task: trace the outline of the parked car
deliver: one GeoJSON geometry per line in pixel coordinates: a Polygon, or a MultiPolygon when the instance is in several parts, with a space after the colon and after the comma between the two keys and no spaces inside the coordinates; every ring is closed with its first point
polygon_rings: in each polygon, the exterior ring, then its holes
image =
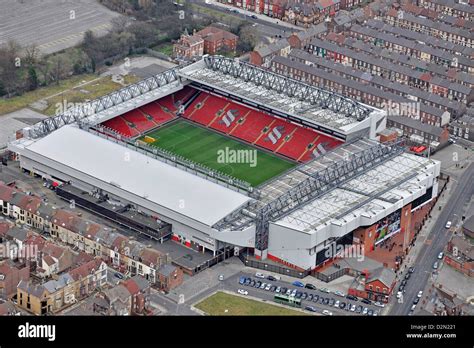
{"type": "Polygon", "coordinates": [[[117,272],[115,273],[114,274],[115,277],[120,279],[124,279],[124,276],[120,273],[117,272]]]}
{"type": "Polygon", "coordinates": [[[313,299],[313,294],[308,294],[308,298],[307,299],[308,301],[312,301],[313,299]]]}
{"type": "Polygon", "coordinates": [[[326,299],[325,298],[321,296],[319,299],[319,303],[322,304],[324,304],[326,299]]]}
{"type": "Polygon", "coordinates": [[[292,290],[290,289],[289,289],[285,292],[287,296],[288,295],[291,295],[292,294],[292,290]]]}
{"type": "Polygon", "coordinates": [[[323,310],[322,313],[324,315],[332,316],[333,314],[333,313],[327,310],[323,310]]]}
{"type": "Polygon", "coordinates": [[[438,262],[435,262],[433,265],[433,269],[435,270],[438,269],[438,262]]]}
{"type": "Polygon", "coordinates": [[[413,304],[418,304],[418,303],[420,299],[421,298],[416,297],[413,302],[413,304]]]}
{"type": "Polygon", "coordinates": [[[284,294],[286,294],[288,290],[286,287],[282,287],[281,289],[281,293],[284,294]]]}
{"type": "Polygon", "coordinates": [[[245,286],[249,286],[251,283],[251,279],[249,278],[247,278],[244,283],[245,286]]]}
{"type": "Polygon", "coordinates": [[[291,293],[292,296],[294,296],[298,293],[297,289],[293,289],[291,293]]]}
{"type": "Polygon", "coordinates": [[[318,302],[320,297],[319,295],[315,294],[313,298],[313,302],[318,302]]]}
{"type": "Polygon", "coordinates": [[[408,270],[409,273],[414,273],[415,269],[414,267],[410,267],[408,270]]]}
{"type": "Polygon", "coordinates": [[[297,291],[295,297],[299,299],[302,297],[302,292],[297,291]]]}
{"type": "Polygon", "coordinates": [[[219,281],[223,281],[224,279],[224,275],[220,274],[218,277],[219,281]]]}
{"type": "Polygon", "coordinates": [[[248,295],[248,291],[242,289],[238,289],[238,293],[242,295],[248,295]]]}
{"type": "Polygon", "coordinates": [[[261,281],[257,281],[255,285],[256,288],[260,288],[261,284],[262,285],[261,281]]]}
{"type": "Polygon", "coordinates": [[[327,305],[329,305],[330,301],[330,299],[329,298],[325,298],[324,300],[324,304],[327,305]]]}
{"type": "Polygon", "coordinates": [[[374,315],[374,311],[371,309],[369,309],[367,313],[368,316],[373,316],[374,315]]]}
{"type": "Polygon", "coordinates": [[[276,281],[276,278],[270,275],[266,278],[271,281],[276,281]]]}
{"type": "Polygon", "coordinates": [[[306,310],[313,312],[316,312],[316,308],[312,306],[306,306],[305,309],[306,310]]]}
{"type": "Polygon", "coordinates": [[[452,223],[451,221],[447,221],[446,226],[445,224],[445,228],[449,229],[450,227],[451,229],[452,223]]]}
{"type": "Polygon", "coordinates": [[[255,19],[259,18],[255,15],[251,15],[251,18],[255,19]]]}
{"type": "Polygon", "coordinates": [[[319,291],[326,293],[330,293],[331,291],[329,289],[325,288],[320,288],[319,291]]]}
{"type": "Polygon", "coordinates": [[[346,307],[346,303],[345,302],[341,302],[339,306],[340,309],[344,309],[346,307]]]}
{"type": "Polygon", "coordinates": [[[404,285],[400,285],[398,289],[398,292],[402,292],[400,293],[404,292],[404,287],[405,289],[404,285]]]}
{"type": "Polygon", "coordinates": [[[369,308],[365,307],[362,312],[363,315],[367,315],[368,311],[368,309],[369,308]]]}
{"type": "Polygon", "coordinates": [[[329,302],[330,307],[331,306],[334,306],[335,302],[335,299],[331,298],[329,302]]]}
{"type": "Polygon", "coordinates": [[[304,292],[301,297],[301,300],[303,300],[307,299],[308,295],[306,292],[304,292]]]}
{"type": "Polygon", "coordinates": [[[312,284],[305,284],[305,288],[312,289],[310,290],[315,290],[317,289],[316,286],[315,286],[312,284]]]}
{"type": "Polygon", "coordinates": [[[369,305],[372,303],[369,299],[364,298],[364,299],[361,300],[361,302],[369,305]]]}
{"type": "Polygon", "coordinates": [[[270,290],[272,285],[271,284],[267,284],[265,288],[263,288],[267,291],[269,291],[270,290]]]}
{"type": "Polygon", "coordinates": [[[271,292],[275,292],[275,291],[277,287],[273,285],[272,285],[270,289],[271,292]]]}
{"type": "Polygon", "coordinates": [[[245,283],[246,279],[246,277],[240,277],[239,280],[239,284],[241,284],[241,285],[245,283]]]}
{"type": "Polygon", "coordinates": [[[401,283],[401,285],[406,286],[407,282],[406,278],[405,280],[404,278],[401,283]]]}
{"type": "Polygon", "coordinates": [[[358,305],[355,312],[357,313],[361,313],[363,309],[364,308],[360,305],[358,305]]]}
{"type": "Polygon", "coordinates": [[[439,260],[443,259],[444,253],[442,252],[441,251],[438,255],[438,259],[441,259],[439,260]]]}
{"type": "Polygon", "coordinates": [[[374,305],[382,308],[385,307],[385,304],[384,304],[380,302],[374,302],[374,305]]]}
{"type": "Polygon", "coordinates": [[[352,295],[347,295],[346,298],[347,299],[354,301],[358,301],[357,297],[356,297],[352,295]]]}
{"type": "Polygon", "coordinates": [[[250,285],[252,287],[254,287],[256,283],[255,280],[251,280],[250,285]]]}
{"type": "Polygon", "coordinates": [[[340,291],[335,291],[334,294],[341,297],[345,297],[345,294],[340,291]]]}
{"type": "Polygon", "coordinates": [[[350,311],[353,312],[355,312],[356,308],[356,305],[351,305],[350,311]]]}
{"type": "Polygon", "coordinates": [[[403,296],[403,292],[402,291],[398,291],[396,297],[398,299],[399,299],[403,296]]]}
{"type": "Polygon", "coordinates": [[[279,286],[277,287],[276,287],[275,291],[276,293],[280,293],[281,291],[281,287],[279,286]]]}
{"type": "Polygon", "coordinates": [[[417,295],[418,298],[421,298],[423,294],[423,292],[424,291],[420,290],[417,295]]]}
{"type": "Polygon", "coordinates": [[[339,308],[340,304],[340,301],[338,300],[336,300],[335,304],[334,302],[334,307],[339,308]]]}
{"type": "Polygon", "coordinates": [[[265,275],[261,273],[258,272],[254,275],[258,278],[265,279],[265,275]]]}
{"type": "Polygon", "coordinates": [[[265,289],[266,285],[266,283],[262,283],[260,287],[260,289],[265,289]]]}
{"type": "Polygon", "coordinates": [[[410,278],[411,274],[409,273],[408,272],[405,276],[405,280],[408,280],[410,278]]]}
{"type": "Polygon", "coordinates": [[[410,310],[410,311],[414,311],[416,307],[416,304],[413,304],[410,310]]]}
{"type": "Polygon", "coordinates": [[[304,287],[304,284],[301,282],[299,281],[295,281],[291,284],[298,287],[304,287]]]}

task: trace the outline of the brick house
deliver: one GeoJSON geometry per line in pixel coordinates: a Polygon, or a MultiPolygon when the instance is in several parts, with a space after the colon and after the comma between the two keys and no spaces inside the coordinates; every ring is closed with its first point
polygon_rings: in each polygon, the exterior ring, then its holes
{"type": "Polygon", "coordinates": [[[455,236],[447,243],[447,252],[444,258],[445,263],[466,275],[474,278],[474,246],[469,240],[459,236],[455,236]]]}
{"type": "Polygon", "coordinates": [[[183,280],[183,273],[182,269],[170,264],[166,264],[159,268],[157,272],[157,277],[159,289],[168,292],[181,284],[183,280]]]}
{"type": "Polygon", "coordinates": [[[194,34],[200,37],[204,40],[204,54],[209,54],[213,55],[216,54],[221,50],[226,48],[228,50],[235,53],[237,48],[238,36],[235,35],[225,30],[213,26],[209,26],[194,34]]]}
{"type": "Polygon", "coordinates": [[[201,57],[204,53],[204,40],[199,36],[194,35],[190,35],[186,32],[187,33],[182,34],[180,39],[173,45],[173,57],[180,57],[188,59],[195,57],[201,57]]]}
{"type": "Polygon", "coordinates": [[[131,314],[144,314],[148,309],[149,305],[150,287],[150,283],[144,278],[137,275],[127,280],[122,283],[127,289],[131,296],[131,314]]]}
{"type": "Polygon", "coordinates": [[[30,276],[30,271],[29,267],[24,265],[16,267],[11,261],[7,260],[0,263],[0,299],[5,300],[16,294],[16,289],[18,284],[21,280],[28,281],[30,276]]]}

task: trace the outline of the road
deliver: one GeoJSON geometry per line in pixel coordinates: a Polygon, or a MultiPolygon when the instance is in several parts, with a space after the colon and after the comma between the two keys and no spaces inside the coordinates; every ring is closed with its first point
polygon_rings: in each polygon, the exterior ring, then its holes
{"type": "MultiPolygon", "coordinates": [[[[434,262],[438,260],[437,256],[445,247],[452,234],[445,228],[446,221],[451,220],[454,226],[460,219],[459,214],[462,210],[463,206],[469,201],[474,193],[474,164],[471,164],[459,178],[452,194],[444,208],[439,215],[433,229],[429,234],[427,239],[429,243],[424,243],[414,263],[415,271],[412,275],[405,288],[404,299],[403,303],[395,303],[388,314],[393,315],[408,315],[413,304],[413,301],[419,291],[424,290],[430,277],[432,276],[433,266],[434,262]]],[[[395,289],[398,290],[398,283],[395,289]]]]}
{"type": "Polygon", "coordinates": [[[232,16],[252,22],[271,27],[278,30],[282,30],[294,32],[303,30],[301,28],[291,24],[267,16],[244,10],[243,9],[225,5],[214,1],[208,0],[188,0],[189,2],[200,6],[209,8],[213,10],[221,12],[227,15],[232,16]],[[238,13],[232,12],[227,9],[231,9],[239,11],[238,13]],[[249,17],[252,15],[258,17],[256,18],[249,17]]]}

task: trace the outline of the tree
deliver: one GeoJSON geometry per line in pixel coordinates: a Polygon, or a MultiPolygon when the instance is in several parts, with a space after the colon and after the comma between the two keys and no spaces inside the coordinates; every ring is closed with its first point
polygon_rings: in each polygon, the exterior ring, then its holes
{"type": "Polygon", "coordinates": [[[28,90],[31,91],[37,89],[39,84],[37,75],[36,70],[34,66],[30,66],[28,70],[28,90]]]}

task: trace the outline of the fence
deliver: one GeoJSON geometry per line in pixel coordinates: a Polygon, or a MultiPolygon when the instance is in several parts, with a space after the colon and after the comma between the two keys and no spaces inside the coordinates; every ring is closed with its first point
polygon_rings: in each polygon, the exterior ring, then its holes
{"type": "Polygon", "coordinates": [[[251,259],[243,253],[239,253],[239,258],[245,265],[245,266],[263,270],[276,273],[293,277],[298,278],[303,278],[311,274],[311,270],[300,271],[290,268],[278,265],[270,264],[263,261],[255,260],[256,259],[251,259]]]}

